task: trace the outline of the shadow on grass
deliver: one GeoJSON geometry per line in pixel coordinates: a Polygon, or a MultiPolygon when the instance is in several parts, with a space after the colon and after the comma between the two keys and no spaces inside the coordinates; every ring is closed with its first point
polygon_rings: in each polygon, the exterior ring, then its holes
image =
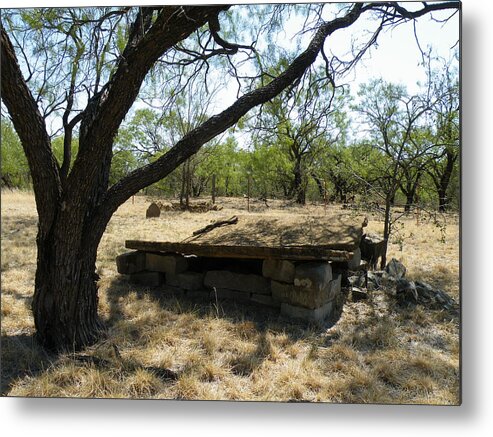
{"type": "Polygon", "coordinates": [[[323,325],[317,325],[285,318],[281,316],[278,308],[272,308],[251,302],[209,299],[209,292],[200,291],[188,293],[167,286],[155,287],[147,287],[130,284],[125,277],[115,277],[110,280],[105,291],[108,308],[106,321],[110,335],[118,336],[120,332],[126,332],[126,338],[132,341],[137,341],[150,327],[135,322],[126,312],[124,306],[125,298],[132,293],[137,300],[147,300],[154,304],[158,304],[159,310],[170,315],[163,324],[174,323],[182,315],[188,315],[193,316],[193,323],[198,322],[199,327],[202,319],[205,324],[212,319],[220,319],[230,324],[231,330],[237,338],[246,338],[255,342],[255,347],[251,350],[238,352],[232,359],[230,363],[232,372],[238,375],[247,376],[260,366],[271,354],[270,338],[280,335],[286,336],[289,343],[293,343],[300,340],[317,341],[331,327],[335,324],[342,314],[342,305],[339,305],[334,317],[323,325]]]}
{"type": "Polygon", "coordinates": [[[19,218],[6,216],[4,215],[2,218],[2,240],[18,239],[21,234],[26,230],[29,232],[35,232],[38,222],[38,217],[24,217],[20,219],[19,218]]]}
{"type": "Polygon", "coordinates": [[[32,334],[19,334],[17,335],[2,335],[0,339],[1,355],[1,396],[7,396],[11,388],[15,381],[26,376],[35,377],[45,371],[57,357],[48,353],[39,345],[32,334]]]}
{"type": "Polygon", "coordinates": [[[2,295],[7,296],[13,296],[17,301],[22,302],[23,305],[29,310],[31,310],[32,302],[33,301],[33,297],[31,294],[27,295],[20,293],[13,288],[9,287],[5,288],[2,288],[2,295]]]}

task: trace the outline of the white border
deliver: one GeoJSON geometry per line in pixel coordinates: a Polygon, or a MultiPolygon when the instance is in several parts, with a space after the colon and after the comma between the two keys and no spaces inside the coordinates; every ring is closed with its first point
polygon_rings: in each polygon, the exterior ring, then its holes
{"type": "MultiPolygon", "coordinates": [[[[318,435],[400,436],[444,435],[448,437],[470,435],[478,436],[491,435],[486,429],[493,429],[492,387],[493,311],[490,254],[493,216],[488,205],[493,199],[491,181],[493,161],[492,150],[493,127],[492,62],[492,11],[487,2],[479,0],[463,0],[463,53],[463,229],[462,263],[463,321],[463,403],[462,407],[384,406],[210,402],[178,402],[160,401],[25,399],[0,398],[0,428],[3,435],[68,436],[108,435],[122,437],[172,435],[223,436],[307,436],[314,432],[318,435]]],[[[138,1],[81,1],[71,2],[77,5],[155,3],[138,1]]],[[[40,6],[40,2],[21,0],[2,2],[2,7],[40,6]]],[[[42,6],[59,6],[68,2],[46,1],[42,6]]],[[[224,3],[220,0],[214,0],[206,3],[224,3]]]]}

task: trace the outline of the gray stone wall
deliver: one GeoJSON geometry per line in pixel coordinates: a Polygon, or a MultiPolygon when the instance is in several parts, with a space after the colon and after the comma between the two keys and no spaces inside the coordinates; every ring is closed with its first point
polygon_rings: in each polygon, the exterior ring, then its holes
{"type": "Polygon", "coordinates": [[[146,253],[137,251],[120,255],[116,260],[119,273],[129,275],[130,282],[153,287],[162,287],[163,292],[172,291],[182,293],[188,296],[214,300],[232,300],[240,302],[249,302],[274,308],[279,308],[281,316],[301,320],[307,322],[321,324],[333,317],[335,311],[340,307],[342,293],[340,273],[334,273],[330,263],[326,261],[314,262],[295,262],[279,259],[267,259],[262,261],[262,270],[252,273],[240,273],[233,271],[236,260],[232,259],[222,263],[224,267],[219,270],[211,270],[203,269],[198,272],[196,267],[192,267],[187,257],[177,254],[146,253]],[[227,268],[229,262],[231,269],[227,268]]]}

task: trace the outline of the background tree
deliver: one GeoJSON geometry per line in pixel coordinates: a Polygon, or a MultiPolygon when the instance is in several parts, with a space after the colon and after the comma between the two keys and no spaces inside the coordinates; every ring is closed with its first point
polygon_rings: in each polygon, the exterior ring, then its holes
{"type": "MultiPolygon", "coordinates": [[[[32,310],[38,339],[45,347],[74,350],[95,342],[105,330],[97,314],[98,292],[95,265],[98,246],[108,222],[118,207],[138,191],[164,178],[208,142],[231,127],[253,108],[266,103],[300,80],[316,61],[330,35],[355,23],[362,15],[378,20],[381,28],[419,17],[436,10],[460,8],[457,2],[423,4],[418,10],[410,11],[396,3],[358,3],[342,7],[328,18],[311,12],[323,10],[324,6],[308,7],[309,39],[279,75],[271,76],[261,69],[264,48],[228,41],[220,29],[223,23],[228,31],[233,29],[221,14],[230,6],[173,6],[106,8],[13,10],[3,13],[0,34],[1,62],[1,95],[23,147],[30,168],[38,214],[37,267],[32,310]],[[109,185],[114,140],[122,121],[131,108],[146,80],[160,66],[174,72],[179,83],[183,69],[207,68],[218,55],[225,62],[215,66],[217,74],[225,74],[220,65],[230,65],[232,74],[238,71],[234,62],[252,62],[253,76],[239,78],[239,97],[225,109],[204,121],[176,142],[158,159],[131,172],[113,185],[109,185]],[[65,145],[63,163],[59,165],[54,155],[47,123],[55,118],[63,130],[65,145]],[[71,168],[72,136],[75,128],[78,136],[78,151],[71,168]]],[[[376,41],[377,32],[355,53],[358,60],[367,47],[376,41]]],[[[241,22],[237,28],[247,28],[249,22],[239,13],[230,15],[241,22]]],[[[269,19],[262,24],[268,31],[269,19]]],[[[232,41],[237,34],[230,32],[232,41]]]]}
{"type": "Polygon", "coordinates": [[[276,147],[290,164],[289,169],[291,176],[290,186],[286,191],[287,196],[295,199],[296,203],[305,204],[309,179],[316,173],[314,168],[317,160],[326,148],[330,148],[343,135],[346,128],[342,87],[336,91],[330,78],[316,71],[312,74],[308,74],[292,92],[274,99],[264,106],[258,117],[253,119],[254,129],[258,131],[260,141],[272,147],[276,147]]]}
{"type": "MultiPolygon", "coordinates": [[[[380,191],[384,204],[384,227],[383,236],[386,246],[381,261],[381,269],[386,266],[386,249],[394,221],[392,217],[392,208],[397,191],[410,181],[416,185],[416,173],[419,177],[422,167],[422,161],[430,151],[430,145],[421,141],[422,122],[426,113],[430,111],[435,102],[430,100],[425,96],[416,95],[409,97],[404,87],[388,83],[380,79],[361,86],[359,93],[360,101],[355,108],[362,114],[364,122],[369,126],[367,133],[370,139],[369,144],[379,152],[380,156],[373,165],[377,170],[378,177],[376,189],[380,191]]],[[[412,186],[410,191],[414,200],[415,193],[412,186]]]]}
{"type": "Polygon", "coordinates": [[[1,124],[1,186],[11,189],[16,188],[30,188],[31,182],[29,167],[19,139],[10,122],[4,118],[1,124]]]}
{"type": "Polygon", "coordinates": [[[459,142],[460,138],[459,107],[459,84],[457,71],[448,63],[444,63],[440,68],[430,73],[429,79],[431,90],[436,100],[433,110],[429,117],[430,135],[429,141],[433,144],[433,158],[426,167],[426,171],[431,178],[436,190],[439,211],[444,212],[450,205],[450,200],[448,192],[450,183],[453,177],[454,173],[458,171],[457,165],[460,154],[459,142]]]}

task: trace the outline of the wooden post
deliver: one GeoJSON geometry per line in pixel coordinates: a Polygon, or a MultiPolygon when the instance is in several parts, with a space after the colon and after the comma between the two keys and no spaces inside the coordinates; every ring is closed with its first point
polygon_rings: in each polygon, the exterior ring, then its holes
{"type": "Polygon", "coordinates": [[[325,216],[327,212],[327,195],[326,182],[324,179],[324,212],[325,216]]]}
{"type": "Polygon", "coordinates": [[[212,176],[212,204],[215,204],[215,198],[216,180],[216,176],[214,173],[212,176]]]}
{"type": "Polygon", "coordinates": [[[248,174],[247,185],[247,210],[249,213],[250,209],[250,178],[250,174],[248,174]]]}
{"type": "Polygon", "coordinates": [[[189,158],[186,162],[186,189],[185,196],[186,194],[185,201],[185,205],[187,210],[189,210],[190,191],[191,187],[191,183],[190,166],[190,160],[189,158]]]}

